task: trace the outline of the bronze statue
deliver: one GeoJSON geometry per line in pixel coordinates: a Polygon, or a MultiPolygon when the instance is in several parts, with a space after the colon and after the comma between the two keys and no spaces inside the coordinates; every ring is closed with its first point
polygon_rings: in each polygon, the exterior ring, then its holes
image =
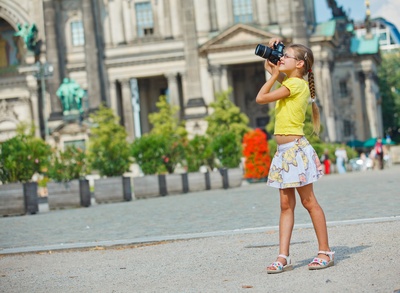
{"type": "Polygon", "coordinates": [[[30,25],[26,23],[22,25],[18,23],[17,25],[18,31],[14,35],[22,38],[24,42],[27,49],[31,51],[36,52],[37,48],[37,40],[38,30],[35,24],[30,25]]]}
{"type": "Polygon", "coordinates": [[[62,104],[63,110],[63,115],[68,115],[76,113],[83,114],[82,100],[85,95],[85,91],[72,79],[64,78],[63,82],[57,90],[56,94],[60,99],[62,104]]]}

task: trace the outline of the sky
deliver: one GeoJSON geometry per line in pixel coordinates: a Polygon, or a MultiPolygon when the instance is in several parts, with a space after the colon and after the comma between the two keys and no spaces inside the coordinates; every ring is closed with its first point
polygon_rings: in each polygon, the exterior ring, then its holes
{"type": "MultiPolygon", "coordinates": [[[[374,18],[378,17],[382,17],[396,25],[397,29],[400,30],[400,0],[369,0],[370,4],[371,17],[374,18]]],[[[345,12],[355,21],[364,20],[366,11],[365,0],[336,0],[339,7],[342,6],[345,12]]],[[[317,22],[322,22],[330,19],[332,16],[326,0],[314,0],[316,13],[317,22]]]]}

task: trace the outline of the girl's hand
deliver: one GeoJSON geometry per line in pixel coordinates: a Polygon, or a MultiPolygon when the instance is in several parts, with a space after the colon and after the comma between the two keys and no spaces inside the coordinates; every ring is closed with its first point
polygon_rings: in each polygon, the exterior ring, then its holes
{"type": "Polygon", "coordinates": [[[268,60],[266,60],[265,63],[265,69],[270,72],[270,74],[274,77],[278,77],[280,73],[278,66],[268,60]]]}
{"type": "Polygon", "coordinates": [[[268,46],[271,48],[274,48],[274,45],[279,43],[282,42],[279,38],[272,38],[269,42],[268,46]]]}

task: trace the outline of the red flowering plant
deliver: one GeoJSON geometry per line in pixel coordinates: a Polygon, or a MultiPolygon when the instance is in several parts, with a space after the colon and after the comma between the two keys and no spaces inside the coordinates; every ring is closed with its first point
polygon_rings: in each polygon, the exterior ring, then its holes
{"type": "Polygon", "coordinates": [[[266,133],[260,129],[257,128],[246,133],[243,138],[243,155],[245,158],[245,178],[250,179],[265,179],[268,175],[271,162],[271,158],[269,152],[269,147],[266,133]]]}

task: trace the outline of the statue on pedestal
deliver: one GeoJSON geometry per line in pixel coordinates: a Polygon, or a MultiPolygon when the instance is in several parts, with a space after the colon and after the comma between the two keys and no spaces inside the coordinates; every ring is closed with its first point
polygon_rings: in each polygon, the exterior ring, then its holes
{"type": "Polygon", "coordinates": [[[56,94],[60,99],[62,104],[63,110],[63,114],[64,116],[76,114],[83,114],[82,100],[85,95],[85,91],[72,79],[64,78],[63,82],[57,90],[56,94]]]}

